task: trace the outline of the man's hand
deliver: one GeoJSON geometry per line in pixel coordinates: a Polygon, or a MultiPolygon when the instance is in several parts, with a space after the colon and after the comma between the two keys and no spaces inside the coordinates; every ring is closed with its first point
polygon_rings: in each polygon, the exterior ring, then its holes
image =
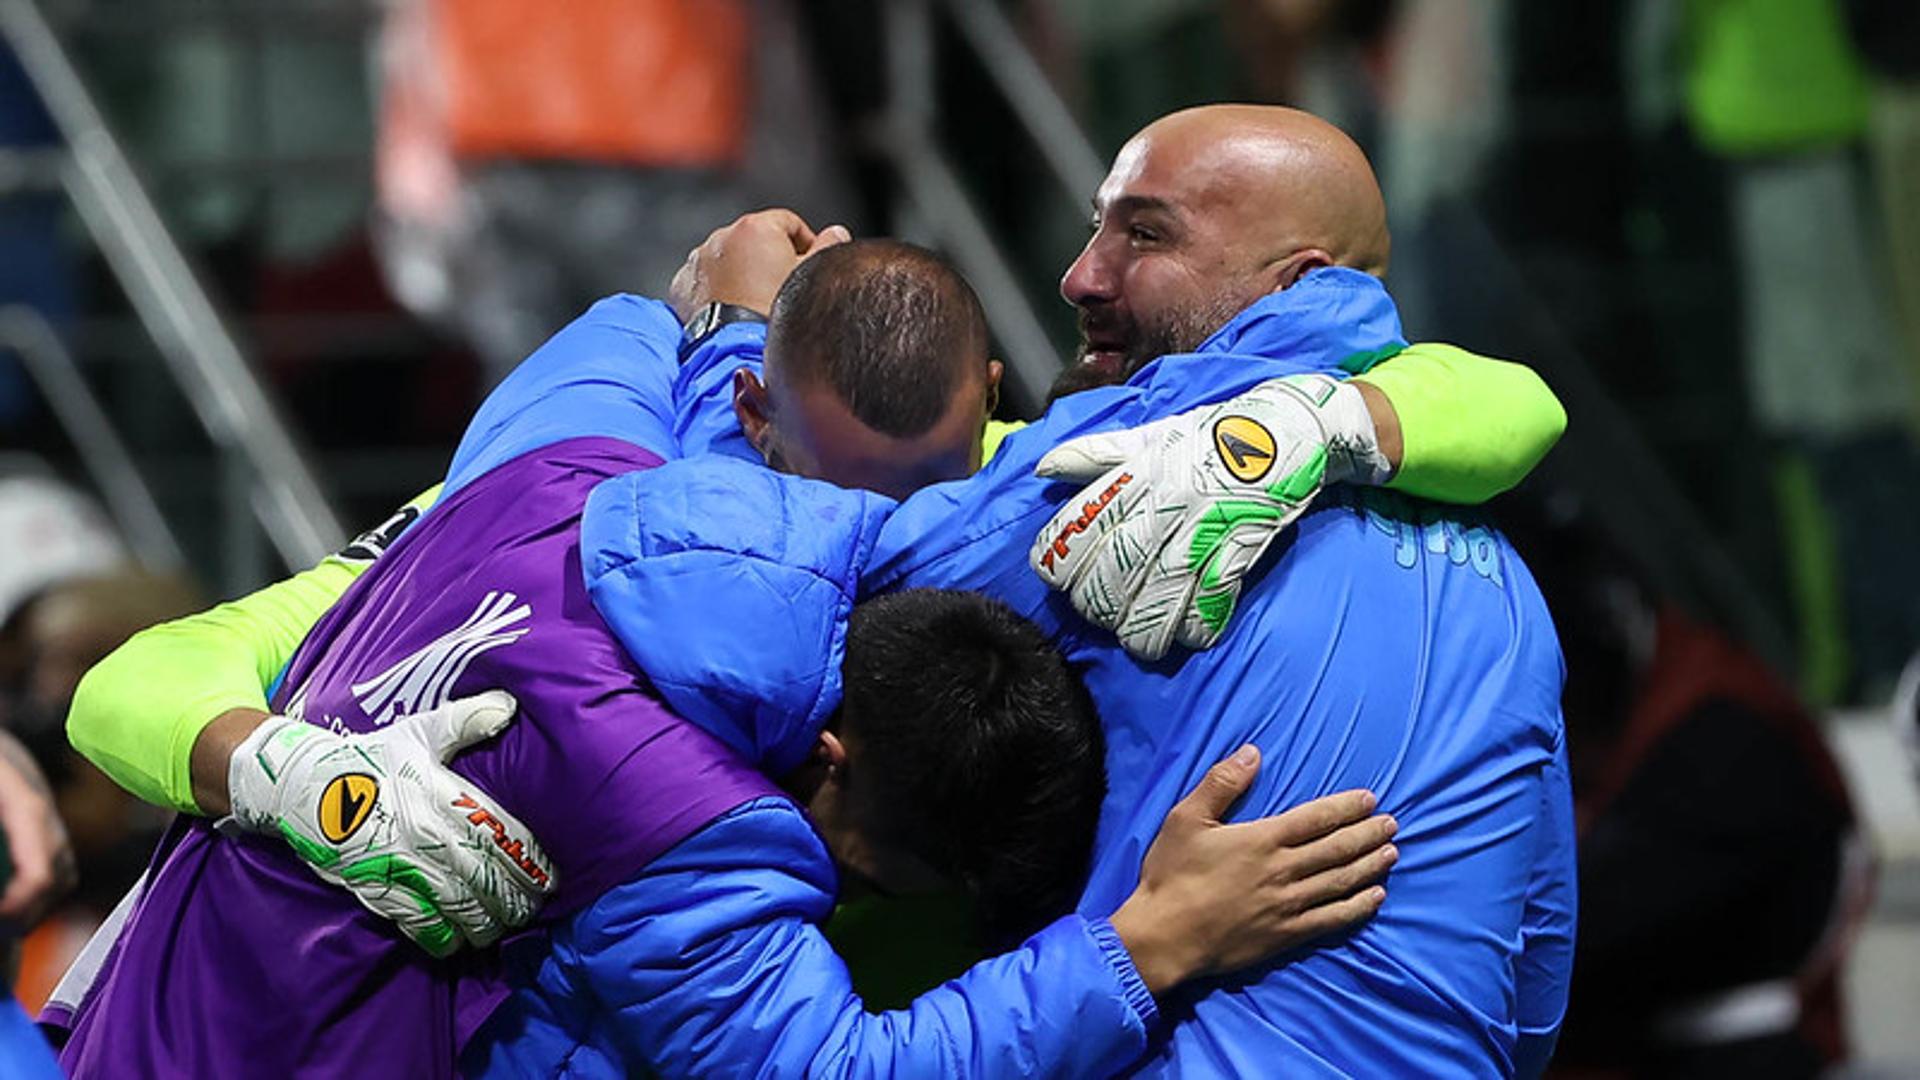
{"type": "Polygon", "coordinates": [[[1317,799],[1273,817],[1228,826],[1220,820],[1251,784],[1259,768],[1258,750],[1249,745],[1212,768],[1195,791],[1173,808],[1145,857],[1139,886],[1110,920],[1149,989],[1158,994],[1187,979],[1235,971],[1370,918],[1385,900],[1385,890],[1373,883],[1385,875],[1398,856],[1389,841],[1398,827],[1389,815],[1368,816],[1376,802],[1367,791],[1349,791],[1317,799]]]}
{"type": "Polygon", "coordinates": [[[769,314],[780,287],[803,259],[819,251],[852,238],[844,226],[830,226],[816,234],[799,215],[784,209],[771,209],[747,214],[710,234],[705,242],[691,252],[669,286],[669,302],[683,323],[708,304],[717,301],[769,314]]]}
{"type": "Polygon", "coordinates": [[[454,753],[500,732],[513,717],[518,705],[509,693],[492,691],[402,719],[370,734],[338,734],[287,717],[269,716],[233,753],[228,774],[233,816],[244,828],[281,835],[323,880],[347,887],[366,908],[396,923],[402,932],[435,956],[448,956],[464,943],[483,948],[507,930],[525,925],[555,886],[555,869],[529,830],[483,792],[445,766],[454,753]]]}
{"type": "Polygon", "coordinates": [[[12,872],[0,894],[0,921],[21,932],[37,924],[77,881],[77,867],[66,829],[58,816],[54,797],[42,773],[24,747],[10,734],[0,731],[0,827],[4,832],[12,872]]]}
{"type": "Polygon", "coordinates": [[[1218,639],[1235,607],[1243,579],[1275,537],[1305,511],[1325,483],[1385,481],[1393,469],[1378,447],[1373,420],[1358,388],[1321,375],[1298,375],[1266,382],[1237,397],[1133,429],[1072,439],[1046,454],[1035,470],[1041,477],[1096,480],[1050,519],[1030,550],[1030,566],[1053,588],[1066,591],[1075,609],[1093,623],[1116,632],[1124,649],[1146,661],[1163,657],[1173,643],[1204,650],[1218,639]]]}

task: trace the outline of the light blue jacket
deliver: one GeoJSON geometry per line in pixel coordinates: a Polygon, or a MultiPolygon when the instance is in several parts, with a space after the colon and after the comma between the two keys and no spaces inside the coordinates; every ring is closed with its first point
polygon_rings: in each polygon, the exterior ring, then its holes
{"type": "MultiPolygon", "coordinates": [[[[838,878],[828,851],[801,811],[783,798],[752,801],[712,822],[552,933],[507,950],[518,988],[469,1044],[461,1068],[471,1076],[623,1076],[650,1069],[669,1076],[1108,1076],[1139,1056],[1156,1021],[1156,1006],[1106,919],[1069,914],[1006,956],[993,958],[899,1011],[868,1014],[819,928],[834,908],[838,878]]],[[[590,503],[580,547],[596,604],[622,612],[622,640],[669,704],[776,777],[800,762],[837,702],[846,622],[862,565],[892,502],[821,485],[787,517],[762,514],[781,480],[762,466],[711,456],[648,471],[667,475],[648,490],[604,487],[590,503]]],[[[680,455],[673,381],[705,370],[674,365],[680,327],[664,306],[630,296],[602,301],[521,365],[481,407],[448,472],[449,492],[506,461],[561,440],[590,434],[625,438],[670,459],[680,455]]],[[[688,409],[725,407],[723,393],[686,399],[688,409]]],[[[555,799],[590,798],[591,792],[553,792],[555,799]]]]}
{"type": "MultiPolygon", "coordinates": [[[[918,586],[976,589],[998,597],[1045,628],[1084,675],[1107,728],[1109,785],[1082,914],[1110,914],[1134,887],[1144,852],[1170,807],[1217,761],[1248,740],[1262,747],[1266,764],[1238,816],[1266,815],[1343,788],[1371,787],[1400,822],[1400,857],[1380,916],[1346,938],[1232,978],[1186,988],[1161,1005],[1175,1022],[1155,1034],[1141,1073],[1216,1076],[1490,1076],[1538,1074],[1550,1053],[1565,1005],[1574,931],[1574,835],[1559,696],[1564,672],[1547,610],[1525,567],[1504,539],[1468,513],[1377,491],[1328,493],[1247,589],[1232,627],[1217,648],[1142,665],[1081,621],[1026,568],[1028,545],[1076,486],[1037,480],[1031,470],[1045,450],[1072,436],[1139,424],[1238,393],[1271,376],[1334,371],[1400,343],[1397,315],[1379,282],[1351,271],[1324,270],[1253,306],[1190,355],[1160,358],[1123,386],[1073,395],[1007,442],[979,476],[922,490],[893,511],[864,556],[868,527],[820,510],[844,496],[819,484],[693,462],[609,481],[595,493],[584,528],[590,589],[616,633],[632,648],[661,633],[648,605],[632,604],[594,568],[635,573],[622,525],[670,486],[754,480],[729,498],[743,509],[726,523],[805,522],[811,551],[839,545],[862,570],[863,592],[918,586]]],[[[728,355],[683,369],[675,388],[684,401],[719,392],[719,371],[756,358],[758,336],[738,329],[728,355]]],[[[975,1013],[1039,1022],[1018,998],[985,997],[968,987],[975,1013]]],[[[700,619],[748,633],[754,625],[710,595],[700,619]]],[[[677,422],[683,435],[726,451],[725,424],[677,422]]],[[[794,594],[784,618],[808,621],[819,594],[794,594]]],[[[699,526],[706,544],[727,546],[711,518],[699,526]]],[[[1114,1058],[1104,1053],[1082,1063],[1096,1072],[1114,1058]]]]}

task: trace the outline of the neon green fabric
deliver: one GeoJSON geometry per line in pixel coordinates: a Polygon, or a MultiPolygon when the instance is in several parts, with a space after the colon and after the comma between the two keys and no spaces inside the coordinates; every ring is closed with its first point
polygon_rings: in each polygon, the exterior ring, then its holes
{"type": "MultiPolygon", "coordinates": [[[[77,686],[67,724],[67,735],[74,748],[126,790],[146,802],[187,813],[200,813],[193,799],[190,766],[192,748],[201,731],[219,715],[236,708],[266,709],[265,691],[310,629],[370,563],[335,556],[293,577],[196,615],[154,626],[133,636],[89,671],[77,686]]],[[[438,484],[407,505],[424,511],[440,493],[438,484]]]]}
{"type": "Polygon", "coordinates": [[[982,465],[989,462],[998,451],[1002,441],[1008,436],[1026,426],[1026,421],[1009,421],[989,420],[984,430],[982,443],[983,447],[982,465]]]}
{"type": "Polygon", "coordinates": [[[1869,85],[1861,62],[1849,39],[1838,0],[1691,0],[1686,9],[1690,45],[1685,82],[1686,111],[1697,135],[1705,146],[1728,155],[1762,154],[1851,141],[1863,135],[1869,118],[1869,85]]]}
{"type": "Polygon", "coordinates": [[[1520,482],[1558,441],[1567,424],[1565,409],[1539,376],[1523,365],[1482,357],[1451,345],[1419,342],[1355,379],[1376,387],[1391,401],[1399,418],[1403,444],[1402,462],[1387,486],[1419,497],[1460,504],[1480,504],[1520,482]]]}

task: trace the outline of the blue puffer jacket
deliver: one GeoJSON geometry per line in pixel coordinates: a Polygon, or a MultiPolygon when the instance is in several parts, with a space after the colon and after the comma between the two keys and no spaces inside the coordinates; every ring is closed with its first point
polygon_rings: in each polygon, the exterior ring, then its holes
{"type": "MultiPolygon", "coordinates": [[[[588,565],[612,565],[632,550],[615,524],[595,521],[596,512],[642,516],[653,485],[700,482],[706,500],[735,503],[742,512],[702,523],[704,542],[722,548],[721,523],[757,532],[768,522],[808,521],[807,550],[840,566],[833,545],[863,568],[862,591],[921,586],[978,589],[1043,626],[1085,676],[1107,729],[1109,789],[1082,914],[1109,914],[1135,886],[1143,854],[1170,807],[1214,763],[1248,740],[1261,746],[1266,764],[1237,814],[1269,814],[1345,787],[1371,787],[1400,822],[1400,858],[1380,916],[1344,939],[1220,983],[1184,988],[1138,1070],[1156,1076],[1532,1076],[1545,1065],[1565,1005],[1574,930],[1573,828],[1559,695],[1563,672],[1549,615],[1526,569],[1506,541],[1471,514],[1383,492],[1332,492],[1292,530],[1285,556],[1249,585],[1230,631],[1216,648],[1142,665],[1081,621],[1026,568],[1032,538],[1076,487],[1034,478],[1031,470],[1045,450],[1074,435],[1133,426],[1227,397],[1275,376],[1348,369],[1400,343],[1398,317],[1379,282],[1351,271],[1323,270],[1254,305],[1190,355],[1163,357],[1120,386],[1060,400],[1041,421],[1009,437],[980,475],[918,492],[891,513],[877,536],[829,508],[845,493],[748,469],[702,465],[608,480],[595,494],[583,532],[596,545],[588,565]],[[709,485],[741,483],[730,495],[709,485]]],[[[593,587],[604,616],[631,649],[662,634],[657,610],[625,603],[618,589],[593,587]]],[[[737,329],[732,357],[683,369],[675,385],[683,400],[717,393],[726,363],[752,362],[759,339],[737,329]]],[[[977,984],[966,988],[977,1014],[1036,1022],[1025,996],[977,984]]],[[[699,603],[702,617],[741,627],[753,625],[710,596],[699,603]]],[[[680,431],[728,450],[724,422],[687,426],[680,431]]],[[[822,603],[812,592],[792,595],[793,605],[822,603]]],[[[782,621],[817,617],[787,610],[782,621]]]]}
{"type": "MultiPolygon", "coordinates": [[[[519,989],[470,1043],[461,1065],[467,1075],[622,1076],[650,1070],[669,1076],[1101,1076],[1120,1070],[1143,1051],[1157,1015],[1153,1001],[1107,921],[1074,914],[899,1011],[868,1014],[818,927],[833,909],[838,881],[829,853],[801,811],[784,799],[750,801],[711,823],[541,941],[509,951],[519,989]]],[[[776,777],[802,760],[839,698],[839,667],[857,578],[892,502],[817,484],[784,515],[781,481],[762,466],[711,456],[638,473],[594,493],[580,541],[594,603],[624,613],[621,638],[669,704],[776,777]]],[[[671,459],[694,401],[719,408],[723,396],[675,398],[673,383],[707,369],[674,367],[679,325],[661,304],[618,296],[595,306],[516,370],[481,409],[449,472],[449,491],[520,453],[579,435],[619,435],[671,459]]]]}

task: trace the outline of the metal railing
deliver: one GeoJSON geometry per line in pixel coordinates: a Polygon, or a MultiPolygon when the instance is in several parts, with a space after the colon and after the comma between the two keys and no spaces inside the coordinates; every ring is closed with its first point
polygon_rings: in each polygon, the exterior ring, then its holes
{"type": "MultiPolygon", "coordinates": [[[[922,233],[949,253],[979,294],[991,329],[1006,354],[1010,392],[1018,404],[1037,413],[1063,361],[986,216],[976,206],[934,133],[938,114],[934,0],[890,0],[884,5],[888,103],[872,142],[891,164],[901,186],[903,231],[922,233]]],[[[1090,198],[1104,172],[1099,157],[1027,48],[995,4],[978,0],[937,0],[995,86],[1005,98],[1070,202],[1090,198]]]]}
{"type": "Polygon", "coordinates": [[[122,533],[141,563],[155,570],[175,570],[184,564],[182,549],[151,491],[100,403],[80,373],[73,357],[42,314],[21,304],[0,308],[0,348],[19,357],[63,428],[70,433],[78,453],[122,533]]]}
{"type": "MultiPolygon", "coordinates": [[[[229,552],[221,567],[230,584],[251,585],[261,577],[250,565],[248,535],[255,520],[288,565],[306,566],[342,544],[345,534],[316,477],[268,393],[161,218],[54,31],[33,0],[0,0],[0,29],[56,123],[66,150],[59,172],[61,184],[199,420],[221,454],[229,552]]],[[[129,489],[117,483],[102,492],[111,499],[129,489]]],[[[144,513],[117,506],[120,515],[144,513]]]]}

